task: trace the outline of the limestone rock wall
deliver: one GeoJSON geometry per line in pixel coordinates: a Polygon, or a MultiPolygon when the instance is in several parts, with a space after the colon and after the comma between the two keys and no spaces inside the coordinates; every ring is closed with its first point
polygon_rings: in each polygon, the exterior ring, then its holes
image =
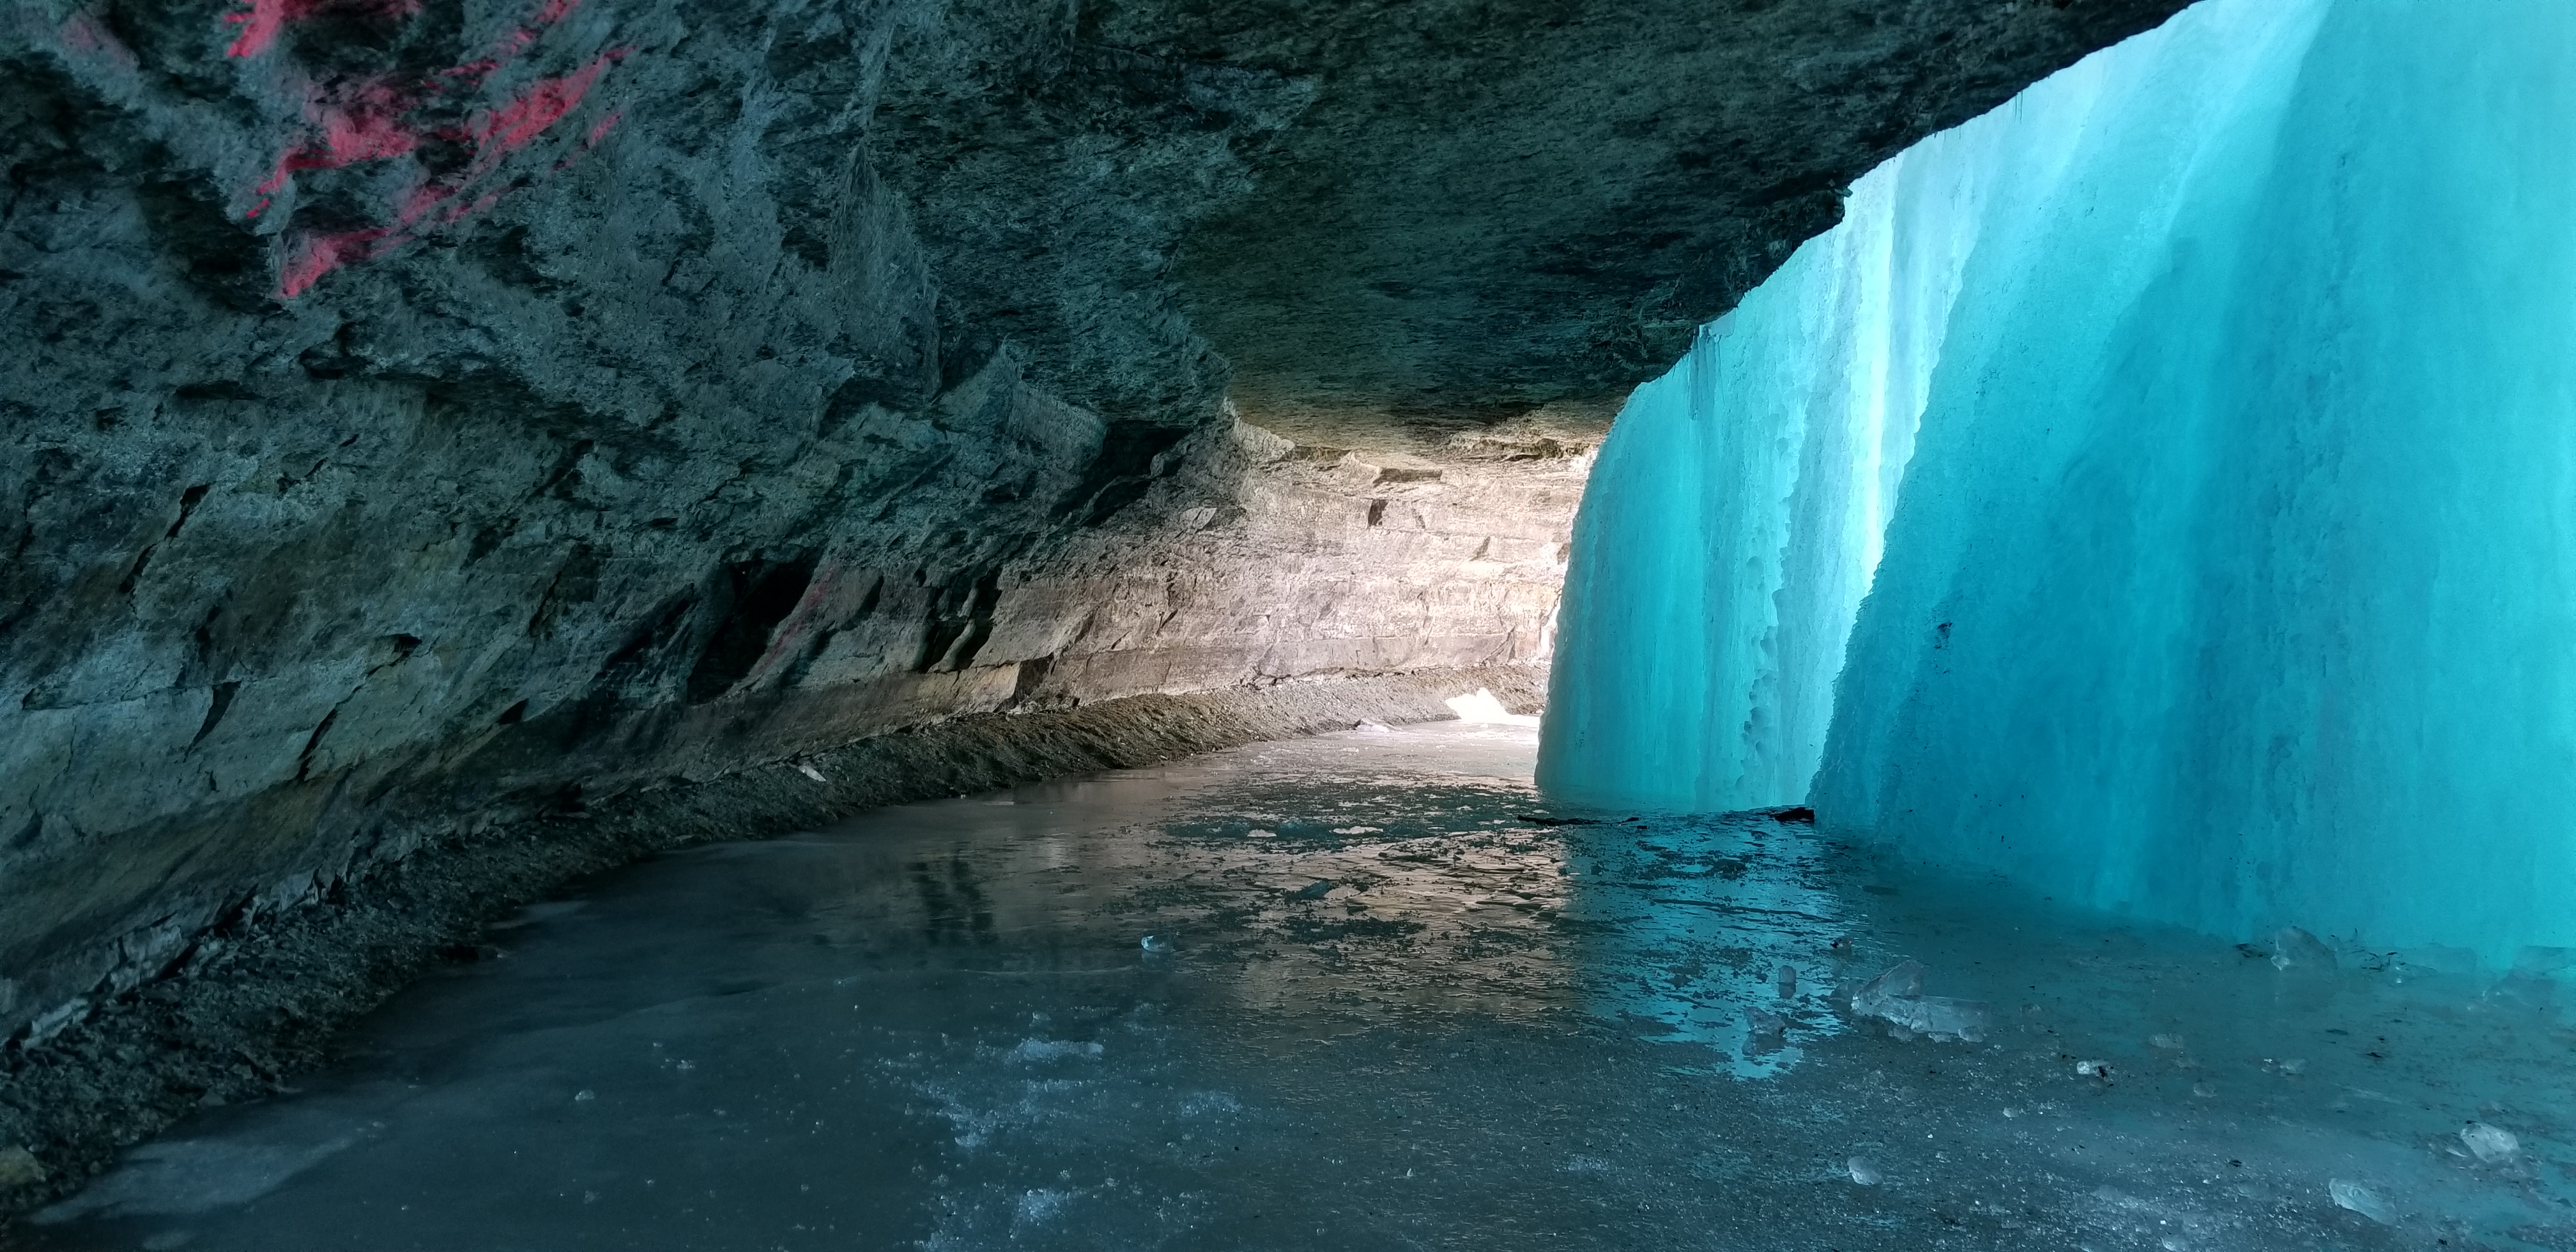
{"type": "Polygon", "coordinates": [[[260,1],[254,4],[23,4],[0,12],[0,325],[8,329],[0,407],[0,1019],[4,1036],[78,998],[151,976],[204,927],[264,896],[295,895],[459,829],[557,812],[956,715],[1335,674],[1541,659],[1580,464],[1464,451],[1392,473],[1226,419],[1221,364],[1161,303],[1148,253],[1247,182],[1243,152],[1294,109],[1293,83],[1075,50],[1053,10],[858,3],[695,7],[615,0],[425,5],[260,1]],[[1019,249],[1049,231],[1058,261],[1022,275],[1034,317],[970,317],[945,292],[940,256],[1019,249]],[[977,166],[1026,194],[976,203],[944,194],[943,163],[977,166]],[[988,150],[980,115],[998,101],[1024,111],[1017,148],[988,150]]]}

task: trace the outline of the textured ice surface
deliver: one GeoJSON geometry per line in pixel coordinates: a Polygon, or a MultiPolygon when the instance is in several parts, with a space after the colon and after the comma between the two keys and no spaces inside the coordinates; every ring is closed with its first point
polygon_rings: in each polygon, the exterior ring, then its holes
{"type": "Polygon", "coordinates": [[[28,1231],[35,1249],[313,1250],[1390,1249],[2199,1249],[2554,1248],[2575,1240],[2576,1095],[2556,981],[2532,973],[2497,981],[2350,950],[2335,968],[2272,965],[2266,948],[2114,926],[1983,881],[1928,878],[1833,847],[1806,827],[1755,817],[1577,821],[1537,805],[1528,728],[1451,724],[1250,747],[1167,768],[879,812],[799,839],[703,848],[604,876],[491,936],[504,955],[456,967],[407,993],[358,1033],[348,1062],[277,1102],[204,1111],[28,1231]],[[1889,969],[1880,993],[1983,1002],[1986,1040],[1933,1039],[1851,1007],[1889,969]]]}
{"type": "Polygon", "coordinates": [[[1915,147],[1855,187],[1850,216],[1706,334],[1683,367],[1637,396],[1603,451],[1578,530],[1542,779],[1568,797],[1685,809],[1810,801],[1827,826],[1863,832],[1928,862],[2001,870],[2048,893],[2244,938],[2291,925],[2394,947],[2450,944],[2504,969],[2522,945],[2576,943],[2576,529],[2576,168],[2564,151],[2576,99],[2576,7],[2554,0],[2214,0],[2034,87],[2004,109],[1915,147]]]}

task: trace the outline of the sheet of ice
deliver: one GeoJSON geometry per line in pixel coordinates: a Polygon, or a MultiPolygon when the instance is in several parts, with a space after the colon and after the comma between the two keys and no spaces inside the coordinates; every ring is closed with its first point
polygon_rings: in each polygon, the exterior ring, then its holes
{"type": "Polygon", "coordinates": [[[1553,793],[1601,803],[1682,809],[1810,801],[1822,821],[1940,864],[2001,870],[2048,893],[2242,938],[2292,925],[2389,948],[2450,944],[2502,968],[2522,944],[2576,944],[2576,645],[2576,166],[2563,151],[2576,104],[2576,7],[2549,0],[2212,0],[1905,154],[1855,187],[1848,218],[1707,331],[1688,361],[1634,398],[1601,455],[1577,530],[1540,779],[1553,793]]]}
{"type": "Polygon", "coordinates": [[[1157,768],[879,811],[794,839],[690,849],[607,875],[489,935],[498,956],[444,968],[348,1038],[345,1063],[270,1101],[204,1109],[9,1244],[33,1252],[264,1252],[341,1247],[736,1252],[1005,1248],[1042,1250],[1432,1248],[1614,1252],[1661,1247],[1914,1252],[1919,1249],[2561,1247],[2576,1239],[2576,1093],[2552,977],[2485,978],[2378,958],[2280,968],[2227,942],[2104,919],[1982,880],[1938,877],[1840,848],[1806,825],[1751,815],[1572,821],[1531,793],[1528,728],[1446,722],[1243,748],[1157,768]]]}

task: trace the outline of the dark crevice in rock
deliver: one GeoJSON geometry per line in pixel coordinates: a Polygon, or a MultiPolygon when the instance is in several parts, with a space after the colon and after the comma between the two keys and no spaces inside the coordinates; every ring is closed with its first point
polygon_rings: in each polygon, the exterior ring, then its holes
{"type": "Polygon", "coordinates": [[[165,540],[177,538],[180,532],[196,509],[209,492],[211,486],[204,484],[188,487],[182,494],[178,515],[163,536],[165,540]]]}
{"type": "Polygon", "coordinates": [[[334,706],[313,729],[298,757],[293,780],[298,783],[308,781],[313,759],[338,717],[341,710],[340,706],[334,706]]]}
{"type": "Polygon", "coordinates": [[[1097,527],[1145,494],[1161,457],[1189,434],[1189,430],[1136,423],[1114,423],[1109,426],[1081,479],[1067,497],[1062,513],[1077,515],[1082,525],[1097,527]]]}
{"type": "Polygon", "coordinates": [[[219,726],[237,693],[241,684],[233,680],[216,684],[212,687],[208,709],[196,733],[192,738],[189,745],[191,749],[202,743],[219,726]]]}
{"type": "Polygon", "coordinates": [[[955,671],[966,668],[989,637],[994,611],[999,601],[999,571],[987,570],[963,573],[941,590],[933,601],[925,625],[921,651],[915,665],[916,672],[955,671]]]}
{"type": "Polygon", "coordinates": [[[702,704],[727,692],[754,670],[767,650],[776,629],[792,614],[811,581],[818,560],[811,555],[786,560],[741,562],[728,567],[723,584],[728,599],[712,637],[688,675],[685,698],[692,704],[702,704]]]}
{"type": "MultiPolygon", "coordinates": [[[[537,637],[549,636],[563,616],[591,603],[598,596],[603,557],[589,542],[575,541],[540,595],[524,629],[526,636],[537,637]]],[[[484,551],[469,551],[468,564],[478,560],[489,548],[479,533],[474,546],[484,551]]]]}

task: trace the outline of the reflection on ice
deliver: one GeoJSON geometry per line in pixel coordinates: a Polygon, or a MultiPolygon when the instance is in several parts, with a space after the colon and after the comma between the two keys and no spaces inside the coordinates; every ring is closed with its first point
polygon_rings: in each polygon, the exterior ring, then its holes
{"type": "Polygon", "coordinates": [[[1800,1062],[1804,1041],[1843,1029],[1828,1000],[1836,975],[1827,957],[1843,928],[1841,906],[1819,876],[1820,852],[1811,829],[1749,814],[1721,817],[1634,818],[1601,825],[1565,827],[1582,890],[1574,915],[1595,1012],[1639,1023],[1644,1039],[1701,1045],[1708,1053],[1675,1067],[1759,1078],[1800,1062]],[[1801,963],[1806,963],[1808,995],[1800,995],[1801,963]]]}
{"type": "Polygon", "coordinates": [[[1515,725],[1449,724],[1257,746],[1160,769],[882,812],[796,839],[704,848],[614,873],[494,930],[502,953],[420,985],[358,1033],[348,1062],[288,1100],[206,1111],[34,1227],[39,1248],[1057,1249],[1220,1248],[2352,1249],[2576,1246],[2563,959],[2497,975],[2432,953],[2366,954],[2295,936],[2253,946],[2116,926],[1986,882],[1922,876],[1840,849],[1788,814],[1673,820],[1546,809],[1528,787],[1534,735],[1515,725]]]}

